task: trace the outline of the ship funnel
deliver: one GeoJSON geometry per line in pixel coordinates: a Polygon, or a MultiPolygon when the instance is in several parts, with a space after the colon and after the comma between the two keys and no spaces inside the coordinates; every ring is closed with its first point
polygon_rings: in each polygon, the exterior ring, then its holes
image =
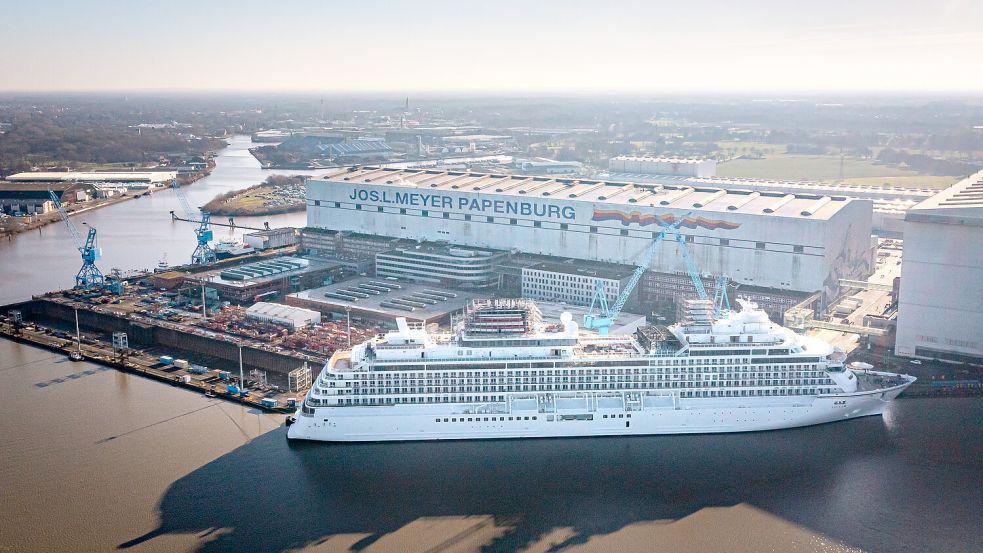
{"type": "Polygon", "coordinates": [[[402,317],[397,317],[396,322],[397,328],[400,333],[407,333],[409,330],[408,324],[406,318],[402,317]]]}

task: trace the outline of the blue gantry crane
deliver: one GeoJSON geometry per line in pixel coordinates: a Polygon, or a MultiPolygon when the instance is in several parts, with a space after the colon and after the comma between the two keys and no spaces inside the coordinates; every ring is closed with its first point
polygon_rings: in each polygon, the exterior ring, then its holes
{"type": "Polygon", "coordinates": [[[584,327],[588,329],[595,329],[602,336],[606,336],[610,328],[620,313],[632,292],[651,262],[656,250],[657,245],[662,241],[669,232],[675,232],[677,236],[682,236],[678,232],[678,228],[689,214],[687,214],[671,224],[664,226],[663,230],[655,237],[648,248],[644,257],[640,262],[613,305],[609,307],[601,279],[597,281],[591,303],[584,317],[584,327]],[[600,312],[595,316],[595,305],[600,312]]]}
{"type": "Polygon", "coordinates": [[[97,245],[97,229],[90,226],[84,241],[78,229],[70,219],[59,198],[53,191],[49,190],[49,195],[71,234],[72,239],[82,258],[82,266],[75,278],[75,288],[87,290],[95,288],[101,288],[105,283],[105,277],[94,263],[101,257],[101,250],[97,245]]]}
{"type": "Polygon", "coordinates": [[[176,180],[173,180],[172,185],[188,220],[194,228],[197,241],[197,246],[192,254],[191,263],[195,265],[200,265],[209,264],[215,262],[217,258],[215,250],[209,244],[213,238],[213,234],[210,228],[210,213],[203,210],[193,210],[186,195],[176,180]],[[200,212],[200,216],[196,216],[196,211],[200,212]]]}

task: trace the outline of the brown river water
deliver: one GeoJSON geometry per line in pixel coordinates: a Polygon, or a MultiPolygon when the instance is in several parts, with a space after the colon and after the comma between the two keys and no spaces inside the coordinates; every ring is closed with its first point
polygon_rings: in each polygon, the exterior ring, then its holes
{"type": "MultiPolygon", "coordinates": [[[[288,444],[280,417],[92,364],[75,363],[45,350],[0,339],[0,551],[518,551],[770,551],[983,552],[983,399],[898,399],[884,416],[794,430],[736,435],[378,444],[288,444]]],[[[171,191],[86,214],[83,219],[98,227],[105,252],[104,269],[153,267],[166,250],[170,259],[185,259],[194,245],[190,224],[170,221],[168,211],[178,207],[171,191]]],[[[0,298],[4,303],[70,284],[78,263],[60,224],[0,245],[0,298]]],[[[239,137],[220,157],[213,176],[188,188],[195,206],[219,193],[259,182],[266,176],[245,150],[249,140],[239,137]]],[[[267,218],[274,224],[303,225],[302,214],[267,218]]]]}

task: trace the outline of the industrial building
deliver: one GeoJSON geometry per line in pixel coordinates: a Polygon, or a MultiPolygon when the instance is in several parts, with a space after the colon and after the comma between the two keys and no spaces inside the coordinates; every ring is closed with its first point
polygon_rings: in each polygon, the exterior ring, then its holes
{"type": "Polygon", "coordinates": [[[177,171],[157,171],[85,172],[69,171],[67,172],[23,172],[8,176],[7,180],[12,182],[31,183],[122,183],[130,187],[166,186],[177,177],[177,171]]]}
{"type": "Polygon", "coordinates": [[[258,251],[274,248],[286,247],[297,243],[298,239],[296,229],[292,227],[284,227],[267,230],[257,231],[245,234],[242,239],[246,244],[258,251]]]}
{"type": "Polygon", "coordinates": [[[410,321],[421,322],[449,322],[452,313],[460,312],[469,302],[483,296],[467,291],[441,289],[430,285],[390,279],[369,277],[361,277],[330,285],[301,291],[288,295],[285,300],[287,304],[316,310],[337,318],[349,315],[391,326],[396,318],[403,317],[410,321]]]}
{"type": "Polygon", "coordinates": [[[599,178],[629,182],[658,184],[672,186],[713,187],[737,191],[742,190],[754,192],[778,192],[788,194],[803,194],[839,196],[870,200],[873,204],[872,229],[877,234],[899,237],[902,231],[904,216],[907,209],[937,193],[934,189],[821,182],[719,177],[715,175],[715,163],[711,160],[675,160],[686,163],[675,169],[665,165],[670,161],[659,158],[635,158],[624,157],[610,159],[609,172],[601,174],[599,178]],[[615,160],[634,160],[653,159],[648,171],[640,171],[640,167],[627,161],[619,162],[615,160]],[[699,170],[695,168],[705,161],[712,163],[699,170]],[[663,174],[657,171],[670,171],[663,174]]]}
{"type": "Polygon", "coordinates": [[[342,269],[342,264],[289,256],[279,256],[234,266],[185,275],[183,283],[184,287],[214,289],[222,300],[240,304],[281,297],[287,293],[310,287],[319,286],[337,277],[342,269]]]}
{"type": "Polygon", "coordinates": [[[246,310],[247,318],[286,326],[292,331],[301,328],[308,327],[321,322],[321,313],[317,311],[275,303],[263,302],[257,302],[246,310]]]}
{"type": "MultiPolygon", "coordinates": [[[[433,170],[354,167],[333,172],[307,182],[308,226],[330,231],[449,242],[462,246],[634,265],[666,224],[678,223],[697,267],[707,274],[724,274],[737,284],[806,292],[820,291],[828,298],[838,295],[839,279],[866,279],[872,271],[871,202],[838,196],[731,190],[701,186],[649,184],[433,170]]],[[[650,270],[666,273],[685,273],[686,267],[676,248],[668,243],[657,251],[650,270]]]]}
{"type": "Polygon", "coordinates": [[[616,173],[651,174],[697,177],[713,177],[716,173],[716,161],[711,159],[692,159],[625,156],[618,156],[608,160],[609,171],[616,173]]]}
{"type": "Polygon", "coordinates": [[[97,193],[96,187],[89,183],[63,182],[48,183],[23,181],[13,182],[0,182],[0,212],[8,214],[22,214],[27,215],[47,213],[55,209],[54,204],[51,200],[49,190],[55,193],[61,202],[67,204],[85,201],[96,197],[97,193]]]}
{"type": "Polygon", "coordinates": [[[983,363],[983,170],[917,205],[908,211],[904,225],[904,245],[900,286],[895,353],[902,356],[976,363],[983,363]]]}
{"type": "Polygon", "coordinates": [[[507,256],[505,252],[427,244],[420,244],[410,248],[400,248],[376,254],[375,273],[378,277],[393,277],[419,282],[447,285],[463,288],[487,288],[497,285],[498,281],[496,270],[498,263],[507,256]]]}

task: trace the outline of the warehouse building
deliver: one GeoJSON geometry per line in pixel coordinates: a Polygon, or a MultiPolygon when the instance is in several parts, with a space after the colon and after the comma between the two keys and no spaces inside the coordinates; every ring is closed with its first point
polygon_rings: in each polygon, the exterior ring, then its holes
{"type": "Polygon", "coordinates": [[[288,327],[291,332],[297,329],[312,326],[321,322],[321,312],[298,307],[266,302],[258,302],[246,309],[246,318],[278,324],[288,327]]]}
{"type": "Polygon", "coordinates": [[[655,157],[617,156],[609,160],[609,171],[617,173],[672,175],[695,177],[712,177],[716,175],[716,161],[711,159],[690,159],[655,157]]]}
{"type": "Polygon", "coordinates": [[[291,227],[283,227],[272,229],[252,232],[243,235],[243,241],[257,251],[261,251],[272,248],[280,248],[296,244],[298,240],[296,228],[291,227]]]}
{"type": "Polygon", "coordinates": [[[911,357],[983,364],[983,170],[915,206],[906,215],[897,325],[896,354],[911,357]]]}
{"type": "Polygon", "coordinates": [[[281,297],[288,293],[302,289],[321,285],[338,277],[342,264],[318,260],[311,260],[290,256],[279,256],[254,262],[185,275],[183,287],[214,289],[222,300],[238,304],[244,304],[281,297]]]}
{"type": "Polygon", "coordinates": [[[130,186],[166,186],[177,177],[177,171],[139,171],[103,172],[99,171],[89,172],[81,172],[75,171],[59,172],[23,172],[8,176],[7,180],[12,182],[35,183],[118,183],[130,186]]]}
{"type": "Polygon", "coordinates": [[[343,318],[350,314],[354,318],[392,325],[396,318],[403,317],[412,322],[435,323],[450,323],[452,314],[459,313],[470,302],[480,297],[474,292],[442,289],[431,285],[386,278],[360,277],[321,287],[303,290],[289,295],[285,298],[286,304],[316,310],[333,318],[343,318]]]}
{"type": "Polygon", "coordinates": [[[67,204],[86,201],[96,197],[97,192],[96,187],[89,183],[61,182],[49,183],[22,181],[11,182],[0,182],[0,211],[7,214],[22,214],[27,215],[47,213],[55,209],[48,190],[54,192],[61,202],[67,204]]]}
{"type": "MultiPolygon", "coordinates": [[[[307,182],[308,226],[326,230],[431,241],[446,241],[457,245],[630,265],[636,264],[664,225],[678,222],[696,266],[709,275],[725,274],[737,284],[807,292],[821,291],[828,299],[838,295],[838,279],[866,279],[872,271],[871,202],[839,196],[725,190],[718,188],[476,173],[457,171],[352,167],[307,182]]],[[[675,247],[665,247],[658,250],[649,269],[659,272],[684,273],[687,267],[675,247]]]]}
{"type": "Polygon", "coordinates": [[[664,174],[650,174],[611,170],[598,177],[613,180],[676,186],[713,187],[737,191],[762,192],[776,192],[788,194],[841,196],[869,200],[873,203],[872,230],[876,233],[900,238],[906,210],[937,193],[936,189],[821,182],[742,178],[729,178],[710,175],[693,176],[664,174]]]}

